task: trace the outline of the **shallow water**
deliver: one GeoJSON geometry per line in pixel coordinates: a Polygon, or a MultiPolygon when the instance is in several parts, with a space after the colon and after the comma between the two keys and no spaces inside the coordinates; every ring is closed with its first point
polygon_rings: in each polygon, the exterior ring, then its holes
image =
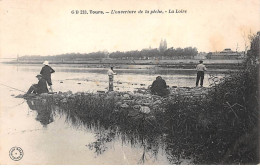
{"type": "MultiPolygon", "coordinates": [[[[171,69],[155,67],[149,67],[149,69],[139,69],[140,65],[133,68],[132,70],[132,65],[130,65],[124,69],[114,69],[117,74],[114,78],[114,90],[123,91],[132,91],[137,88],[147,88],[154,81],[156,77],[160,75],[166,81],[167,85],[171,86],[186,87],[194,87],[196,78],[196,71],[192,70],[184,69],[171,69]]],[[[62,91],[62,92],[70,90],[74,92],[82,91],[87,92],[95,92],[99,90],[107,91],[108,85],[108,77],[106,73],[108,69],[104,68],[89,68],[83,65],[52,65],[56,72],[52,76],[53,87],[55,91],[62,91]]],[[[3,69],[6,69],[1,73],[5,73],[5,80],[0,80],[0,82],[9,84],[12,83],[12,86],[26,91],[32,83],[37,83],[37,79],[34,77],[41,71],[41,65],[1,65],[3,69]],[[19,81],[23,81],[23,84],[19,83],[19,81]]],[[[204,87],[208,87],[213,81],[209,79],[211,74],[212,75],[220,77],[220,78],[224,76],[223,71],[229,71],[225,70],[220,71],[216,70],[212,70],[205,74],[204,83],[204,87]]]]}
{"type": "MultiPolygon", "coordinates": [[[[122,140],[121,136],[115,137],[112,141],[105,143],[105,151],[99,154],[89,148],[88,145],[97,141],[98,137],[106,132],[106,130],[98,129],[91,129],[79,124],[71,123],[65,115],[54,110],[49,111],[36,105],[35,102],[27,102],[26,100],[14,97],[22,92],[9,87],[12,87],[26,92],[32,83],[38,83],[35,77],[42,67],[38,65],[18,65],[20,66],[0,64],[0,73],[1,78],[0,83],[0,89],[1,93],[0,100],[0,134],[1,138],[0,143],[0,163],[5,164],[171,164],[165,151],[162,144],[158,150],[158,154],[154,155],[152,150],[146,150],[146,145],[137,142],[134,146],[127,142],[122,140]],[[24,152],[23,158],[17,162],[11,160],[9,156],[9,150],[14,146],[18,146],[22,148],[24,152]]],[[[186,86],[190,87],[194,86],[196,72],[189,70],[175,70],[154,68],[152,69],[114,69],[118,74],[115,78],[115,90],[124,91],[131,91],[143,87],[147,88],[158,75],[161,75],[166,81],[169,86],[186,86]]],[[[70,91],[77,92],[81,91],[90,92],[95,92],[98,90],[106,91],[108,78],[106,74],[107,69],[101,68],[86,68],[83,66],[58,66],[52,65],[56,72],[52,75],[54,91],[70,91]]],[[[209,86],[209,82],[206,74],[205,81],[205,86],[209,86]]],[[[184,160],[183,164],[189,164],[189,160],[184,160]]],[[[218,73],[217,76],[224,76],[218,73]]]]}

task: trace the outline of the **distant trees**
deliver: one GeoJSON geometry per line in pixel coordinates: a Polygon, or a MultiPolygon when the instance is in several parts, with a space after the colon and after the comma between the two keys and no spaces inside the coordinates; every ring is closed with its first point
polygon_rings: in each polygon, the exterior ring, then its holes
{"type": "Polygon", "coordinates": [[[130,51],[122,52],[118,51],[110,53],[109,56],[111,58],[122,58],[120,59],[125,58],[130,58],[128,57],[135,58],[139,58],[141,56],[139,51],[135,50],[134,51],[130,51]]]}
{"type": "Polygon", "coordinates": [[[163,51],[165,48],[165,44],[164,47],[162,45],[161,49],[158,50],[157,48],[151,49],[144,49],[140,51],[134,50],[136,51],[131,51],[121,52],[119,51],[110,53],[109,57],[112,58],[119,58],[126,59],[128,58],[139,59],[158,58],[162,56],[168,57],[174,59],[174,57],[181,57],[185,58],[186,56],[188,57],[195,56],[199,53],[198,52],[197,48],[193,47],[179,48],[175,49],[172,47],[163,51]]]}
{"type": "Polygon", "coordinates": [[[101,59],[105,58],[118,59],[154,59],[159,58],[166,57],[170,59],[181,58],[189,58],[198,54],[197,48],[190,47],[182,48],[178,48],[174,49],[173,47],[169,48],[164,51],[164,50],[167,46],[167,45],[166,41],[163,41],[161,48],[161,49],[154,48],[150,49],[143,49],[140,51],[136,50],[121,52],[123,51],[118,51],[109,53],[106,51],[102,51],[87,53],[82,54],[80,53],[69,53],[57,55],[49,56],[24,56],[19,58],[20,61],[33,60],[44,60],[63,61],[82,61],[92,59],[101,59]]]}
{"type": "Polygon", "coordinates": [[[167,48],[167,41],[162,39],[159,44],[159,48],[155,48],[143,49],[140,51],[136,50],[121,52],[123,51],[118,51],[109,53],[108,51],[102,51],[87,53],[82,54],[80,53],[69,53],[57,55],[49,56],[24,56],[18,59],[21,60],[44,60],[63,61],[83,61],[91,59],[104,59],[102,58],[110,59],[108,58],[117,59],[164,59],[169,58],[167,59],[184,58],[192,58],[192,57],[197,55],[198,53],[197,48],[193,47],[179,48],[174,49],[173,47],[167,48]]]}
{"type": "Polygon", "coordinates": [[[99,52],[83,53],[85,54],[75,53],[66,53],[66,54],[51,56],[54,58],[58,59],[62,58],[68,60],[74,60],[78,59],[83,60],[87,58],[98,59],[103,58],[107,56],[105,52],[97,51],[99,52]]]}
{"type": "Polygon", "coordinates": [[[250,35],[249,38],[251,42],[250,45],[251,43],[250,48],[250,50],[248,50],[247,55],[246,63],[247,62],[253,64],[259,64],[260,56],[260,31],[258,31],[256,35],[250,35]]]}
{"type": "Polygon", "coordinates": [[[78,53],[69,53],[56,55],[48,56],[25,56],[19,57],[19,61],[41,61],[45,60],[60,61],[75,61],[79,60],[82,61],[92,59],[99,59],[107,57],[108,52],[104,52],[98,51],[99,52],[85,53],[84,54],[78,53]]]}
{"type": "Polygon", "coordinates": [[[178,48],[175,49],[172,47],[168,49],[164,52],[164,56],[172,57],[179,56],[196,56],[198,53],[198,51],[196,47],[192,48],[194,47],[178,48]]]}
{"type": "Polygon", "coordinates": [[[146,59],[150,57],[157,57],[161,54],[160,53],[156,48],[154,49],[144,49],[140,51],[136,50],[132,51],[121,52],[119,51],[110,53],[109,57],[112,58],[117,58],[126,59],[130,58],[137,59],[146,59]]]}

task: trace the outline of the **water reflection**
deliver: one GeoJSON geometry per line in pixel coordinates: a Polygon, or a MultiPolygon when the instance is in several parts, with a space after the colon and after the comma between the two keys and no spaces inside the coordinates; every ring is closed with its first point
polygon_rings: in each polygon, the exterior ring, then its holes
{"type": "Polygon", "coordinates": [[[52,123],[54,121],[53,116],[52,110],[50,106],[47,104],[46,100],[42,99],[44,100],[28,100],[26,101],[28,105],[31,110],[35,110],[37,113],[37,115],[35,119],[40,122],[42,126],[46,128],[48,124],[52,123]]]}
{"type": "Polygon", "coordinates": [[[96,141],[86,145],[89,149],[94,151],[94,152],[97,156],[102,154],[104,153],[111,148],[111,143],[114,141],[121,141],[122,146],[123,145],[130,144],[131,147],[140,149],[141,155],[137,163],[138,164],[146,164],[147,161],[152,160],[156,161],[161,153],[165,153],[163,154],[166,155],[163,143],[158,139],[149,140],[145,139],[145,136],[141,135],[140,134],[138,138],[137,136],[139,135],[123,135],[122,133],[116,132],[114,131],[116,130],[104,130],[97,133],[96,134],[96,141]]]}
{"type": "MultiPolygon", "coordinates": [[[[127,115],[124,114],[120,115],[110,115],[108,112],[104,119],[93,116],[87,116],[85,111],[83,115],[80,110],[75,108],[73,109],[66,109],[61,106],[54,104],[52,100],[40,99],[35,99],[29,100],[28,98],[27,103],[30,109],[36,111],[37,115],[35,119],[40,122],[43,127],[47,128],[48,124],[54,122],[58,115],[66,120],[64,121],[76,129],[84,127],[88,131],[95,133],[95,141],[92,142],[85,145],[87,149],[90,149],[98,157],[108,151],[114,149],[113,144],[118,143],[124,146],[131,146],[132,149],[138,149],[140,157],[137,164],[146,164],[151,162],[157,162],[157,159],[161,160],[162,152],[165,158],[166,154],[164,147],[164,143],[159,133],[152,129],[154,127],[148,123],[145,115],[137,117],[134,124],[129,122],[127,115]]],[[[126,111],[122,113],[128,113],[126,111]]],[[[119,150],[114,152],[120,152],[119,150]]]]}

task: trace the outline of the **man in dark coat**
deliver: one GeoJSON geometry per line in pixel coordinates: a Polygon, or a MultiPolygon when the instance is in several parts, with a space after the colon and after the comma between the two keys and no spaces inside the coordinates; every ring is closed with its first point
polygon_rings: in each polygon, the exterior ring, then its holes
{"type": "Polygon", "coordinates": [[[168,91],[167,86],[165,80],[161,78],[163,77],[159,76],[155,78],[157,79],[152,83],[151,89],[150,87],[151,91],[151,93],[157,95],[161,96],[165,96],[169,94],[169,89],[168,91]]]}
{"type": "Polygon", "coordinates": [[[38,84],[33,84],[29,89],[26,94],[35,93],[35,94],[48,93],[48,90],[46,80],[41,76],[43,75],[38,74],[40,75],[35,76],[37,77],[39,81],[38,80],[38,84]]]}
{"type": "Polygon", "coordinates": [[[50,87],[50,91],[53,92],[52,85],[51,77],[51,73],[52,73],[56,72],[49,66],[49,62],[48,61],[44,61],[43,65],[44,63],[44,65],[41,70],[40,73],[42,76],[47,82],[50,87]]]}

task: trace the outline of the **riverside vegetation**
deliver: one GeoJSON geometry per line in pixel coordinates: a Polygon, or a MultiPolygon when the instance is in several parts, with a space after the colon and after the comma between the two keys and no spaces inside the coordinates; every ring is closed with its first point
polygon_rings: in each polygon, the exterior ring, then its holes
{"type": "Polygon", "coordinates": [[[135,93],[125,92],[91,93],[79,93],[73,94],[69,92],[52,95],[42,94],[40,100],[44,105],[44,107],[64,114],[70,122],[77,124],[82,124],[97,131],[97,141],[86,146],[100,154],[106,151],[106,143],[111,141],[119,135],[124,142],[129,142],[134,145],[138,142],[142,144],[144,148],[144,153],[141,162],[145,162],[145,151],[151,150],[155,156],[159,149],[159,145],[163,144],[163,148],[166,152],[169,160],[174,164],[181,164],[181,159],[191,159],[193,164],[256,164],[259,162],[258,157],[258,145],[259,97],[258,86],[259,66],[255,61],[259,56],[259,52],[255,51],[252,44],[255,38],[260,38],[256,36],[252,39],[251,48],[247,58],[241,66],[239,71],[231,72],[218,83],[213,83],[210,88],[171,88],[171,94],[166,97],[151,95],[148,90],[140,90],[135,93]]]}

